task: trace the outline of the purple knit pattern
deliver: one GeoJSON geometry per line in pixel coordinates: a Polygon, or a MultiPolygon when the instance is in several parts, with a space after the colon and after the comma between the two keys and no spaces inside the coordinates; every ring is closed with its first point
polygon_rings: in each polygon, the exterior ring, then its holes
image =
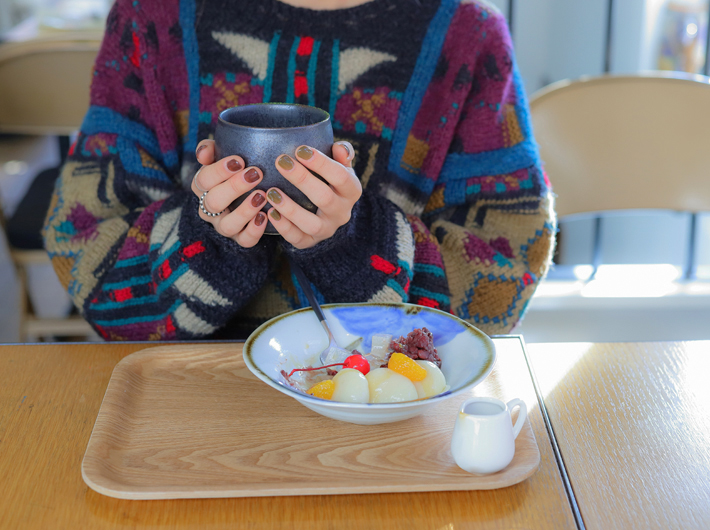
{"type": "Polygon", "coordinates": [[[263,86],[252,83],[253,77],[245,73],[241,73],[229,75],[223,72],[215,74],[201,86],[200,108],[201,117],[204,121],[209,114],[211,123],[216,125],[219,114],[222,111],[235,106],[259,103],[263,102],[263,86]]]}
{"type": "Polygon", "coordinates": [[[90,240],[95,238],[97,234],[97,229],[98,219],[89,212],[87,210],[83,205],[79,204],[72,208],[71,212],[67,219],[73,229],[74,235],[72,239],[90,240]]]}
{"type": "Polygon", "coordinates": [[[515,257],[509,241],[503,237],[499,237],[493,239],[489,241],[489,245],[496,251],[507,258],[511,259],[515,257]]]}
{"type": "Polygon", "coordinates": [[[428,142],[428,153],[421,167],[421,173],[430,179],[436,180],[455,134],[464,139],[463,151],[470,154],[499,149],[504,146],[498,112],[501,100],[515,105],[515,93],[510,70],[512,65],[510,55],[512,48],[504,20],[499,16],[492,16],[488,10],[475,4],[460,7],[450,26],[442,51],[447,63],[447,69],[445,75],[432,79],[412,129],[412,135],[428,142]],[[464,99],[469,92],[474,79],[480,83],[473,98],[469,98],[464,106],[455,103],[464,99]],[[495,67],[485,68],[486,61],[495,67]],[[437,123],[436,129],[432,130],[431,123],[437,123]],[[484,56],[483,65],[480,60],[480,55],[484,56]],[[449,124],[458,124],[456,129],[449,124]]]}
{"type": "Polygon", "coordinates": [[[479,261],[487,265],[491,264],[496,252],[491,246],[487,244],[479,238],[473,235],[469,235],[464,242],[464,246],[467,258],[472,261],[479,261]]]}
{"type": "Polygon", "coordinates": [[[391,138],[392,131],[395,127],[401,104],[401,94],[394,93],[387,87],[380,87],[371,92],[359,87],[355,87],[352,92],[344,95],[338,101],[335,116],[336,122],[342,126],[342,130],[348,132],[354,131],[379,137],[383,136],[391,138]]]}
{"type": "Polygon", "coordinates": [[[150,247],[149,240],[151,231],[154,225],[154,221],[155,215],[162,205],[164,201],[157,201],[144,210],[133,224],[120,250],[118,257],[119,260],[128,259],[148,254],[150,247]]]}

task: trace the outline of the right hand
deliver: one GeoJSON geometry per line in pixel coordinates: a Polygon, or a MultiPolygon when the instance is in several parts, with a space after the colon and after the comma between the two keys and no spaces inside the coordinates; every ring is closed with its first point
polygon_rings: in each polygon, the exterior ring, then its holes
{"type": "Polygon", "coordinates": [[[207,189],[204,201],[204,205],[207,211],[215,213],[223,211],[221,215],[214,217],[207,216],[200,209],[198,213],[201,218],[212,225],[218,233],[233,240],[245,248],[250,248],[257,244],[263,234],[267,224],[266,215],[261,210],[266,203],[265,192],[256,189],[232,212],[226,209],[233,201],[255,187],[263,177],[262,171],[255,167],[244,168],[244,160],[238,156],[229,156],[214,162],[214,140],[204,140],[198,144],[196,155],[198,162],[203,165],[190,187],[199,199],[207,189]],[[203,190],[201,191],[196,187],[196,183],[203,190]]]}

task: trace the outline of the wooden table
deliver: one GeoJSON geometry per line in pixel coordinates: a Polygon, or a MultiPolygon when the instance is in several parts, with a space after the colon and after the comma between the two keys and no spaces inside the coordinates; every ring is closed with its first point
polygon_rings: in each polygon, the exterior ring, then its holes
{"type": "Polygon", "coordinates": [[[596,344],[584,343],[528,344],[527,350],[579,508],[587,530],[607,530],[619,528],[710,529],[710,340],[672,343],[596,344]]]}
{"type": "MultiPolygon", "coordinates": [[[[117,362],[128,354],[154,345],[129,343],[0,346],[0,529],[149,528],[280,528],[312,530],[322,528],[385,529],[537,529],[576,528],[574,515],[539,405],[520,339],[516,337],[495,339],[498,357],[493,373],[477,388],[477,394],[497,396],[505,401],[519,396],[529,405],[529,416],[541,453],[541,466],[531,478],[517,485],[497,490],[399,494],[244,498],[196,500],[136,501],[121,500],[100,495],[87,487],[81,478],[81,462],[112,371],[117,362]]],[[[453,400],[449,406],[458,407],[461,400],[453,400]]]]}

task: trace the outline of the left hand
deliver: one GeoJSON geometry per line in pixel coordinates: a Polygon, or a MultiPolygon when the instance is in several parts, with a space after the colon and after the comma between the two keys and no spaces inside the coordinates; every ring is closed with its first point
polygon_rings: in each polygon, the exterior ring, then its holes
{"type": "Polygon", "coordinates": [[[354,151],[352,145],[347,142],[339,142],[333,145],[333,159],[313,148],[302,146],[297,149],[295,158],[285,154],[280,156],[275,163],[276,167],[281,174],[307,196],[311,202],[318,207],[316,213],[312,213],[299,206],[282,191],[277,188],[270,188],[266,195],[268,201],[273,207],[269,212],[269,218],[272,224],[284,239],[299,249],[305,249],[333,236],[337,229],[347,223],[351,217],[352,208],[362,194],[362,186],[351,166],[354,151]],[[327,182],[323,182],[308,171],[309,169],[323,177],[327,182]]]}

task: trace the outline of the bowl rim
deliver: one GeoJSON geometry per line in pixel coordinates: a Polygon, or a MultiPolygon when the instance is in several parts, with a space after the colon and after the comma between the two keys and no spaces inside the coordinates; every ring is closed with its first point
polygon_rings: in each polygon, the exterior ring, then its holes
{"type": "Polygon", "coordinates": [[[311,307],[300,308],[277,316],[265,322],[255,329],[246,340],[243,347],[243,359],[250,371],[257,377],[277,390],[298,400],[330,408],[351,409],[365,409],[373,407],[380,410],[393,409],[404,409],[438,402],[467,391],[487,377],[494,367],[497,357],[495,346],[490,337],[478,328],[466,321],[450,313],[431,307],[407,303],[365,302],[360,303],[331,303],[321,305],[322,309],[331,309],[339,307],[376,306],[407,308],[439,313],[462,323],[467,330],[482,340],[484,346],[489,354],[488,360],[480,372],[459,388],[455,390],[449,390],[435,396],[427,398],[421,398],[411,401],[392,403],[349,403],[325,400],[302,393],[272,378],[255,365],[251,358],[251,347],[260,335],[269,327],[278,321],[299,313],[314,312],[311,307]]]}
{"type": "Polygon", "coordinates": [[[279,131],[305,129],[317,127],[329,122],[331,119],[330,113],[321,108],[303,104],[296,103],[276,102],[262,102],[260,103],[252,103],[228,108],[221,111],[218,116],[218,122],[223,126],[231,128],[264,131],[279,131]],[[223,116],[234,109],[245,110],[249,108],[264,107],[264,106],[297,107],[312,109],[323,114],[323,118],[317,122],[305,125],[300,125],[289,127],[263,127],[243,125],[227,121],[223,116]]]}

